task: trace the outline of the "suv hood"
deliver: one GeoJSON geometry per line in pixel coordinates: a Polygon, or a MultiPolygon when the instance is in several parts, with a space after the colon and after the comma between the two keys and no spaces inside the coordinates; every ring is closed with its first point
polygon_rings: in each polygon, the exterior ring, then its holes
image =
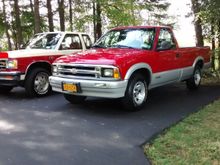
{"type": "Polygon", "coordinates": [[[110,65],[114,65],[121,64],[121,63],[132,59],[135,55],[140,55],[138,54],[145,52],[146,54],[146,50],[137,49],[119,48],[108,48],[106,49],[100,48],[96,49],[91,49],[84,52],[74,54],[66,56],[63,56],[54,61],[56,62],[54,63],[68,63],[87,64],[110,65]]]}

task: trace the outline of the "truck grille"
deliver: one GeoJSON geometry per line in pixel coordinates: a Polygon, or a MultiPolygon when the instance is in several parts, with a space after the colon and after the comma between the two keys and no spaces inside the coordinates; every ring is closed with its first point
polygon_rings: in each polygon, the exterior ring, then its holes
{"type": "Polygon", "coordinates": [[[0,69],[6,69],[6,66],[7,60],[4,60],[0,59],[0,69]]]}
{"type": "Polygon", "coordinates": [[[69,77],[80,78],[90,78],[92,79],[99,78],[101,74],[100,68],[95,66],[78,65],[59,65],[58,70],[58,75],[61,76],[69,77]]]}

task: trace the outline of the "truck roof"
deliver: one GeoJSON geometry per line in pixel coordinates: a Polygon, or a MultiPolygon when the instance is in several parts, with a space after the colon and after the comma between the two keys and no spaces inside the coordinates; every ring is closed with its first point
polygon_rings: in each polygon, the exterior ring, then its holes
{"type": "Polygon", "coordinates": [[[144,26],[122,26],[116,27],[110,30],[114,30],[127,29],[135,29],[148,28],[167,28],[172,29],[172,27],[168,26],[151,26],[148,25],[144,26]]]}
{"type": "Polygon", "coordinates": [[[66,32],[60,31],[55,31],[53,32],[44,32],[35,34],[35,35],[42,34],[51,34],[55,33],[68,34],[66,33],[71,34],[80,34],[89,35],[83,32],[76,32],[64,31],[66,32]]]}

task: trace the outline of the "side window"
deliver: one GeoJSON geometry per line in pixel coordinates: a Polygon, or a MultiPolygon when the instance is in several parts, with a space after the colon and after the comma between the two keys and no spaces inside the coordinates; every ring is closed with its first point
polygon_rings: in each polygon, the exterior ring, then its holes
{"type": "Polygon", "coordinates": [[[82,37],[84,42],[87,49],[91,47],[92,43],[90,37],[87,35],[83,34],[82,37]]]}
{"type": "Polygon", "coordinates": [[[66,34],[62,42],[62,44],[60,48],[61,50],[74,49],[82,49],[82,45],[80,40],[79,35],[75,34],[66,34]]]}
{"type": "Polygon", "coordinates": [[[161,29],[160,32],[158,41],[157,48],[159,50],[168,50],[176,48],[176,46],[173,35],[172,34],[168,29],[161,29]]]}

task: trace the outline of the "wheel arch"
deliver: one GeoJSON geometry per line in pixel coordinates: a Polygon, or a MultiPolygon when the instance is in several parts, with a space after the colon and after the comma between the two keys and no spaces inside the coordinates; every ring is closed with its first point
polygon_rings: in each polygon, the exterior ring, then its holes
{"type": "Polygon", "coordinates": [[[201,68],[202,69],[204,65],[204,58],[202,56],[198,56],[194,61],[193,66],[194,69],[196,65],[199,65],[201,68]]]}
{"type": "Polygon", "coordinates": [[[148,64],[144,63],[140,63],[136,64],[130,67],[126,74],[124,79],[127,80],[129,80],[133,75],[137,73],[141,73],[142,75],[146,76],[146,78],[148,85],[151,83],[152,75],[152,70],[150,66],[148,64]]]}
{"type": "Polygon", "coordinates": [[[33,62],[30,64],[29,65],[26,70],[26,76],[32,69],[37,68],[43,68],[47,70],[51,73],[51,64],[47,61],[35,61],[37,62],[33,62]]]}

